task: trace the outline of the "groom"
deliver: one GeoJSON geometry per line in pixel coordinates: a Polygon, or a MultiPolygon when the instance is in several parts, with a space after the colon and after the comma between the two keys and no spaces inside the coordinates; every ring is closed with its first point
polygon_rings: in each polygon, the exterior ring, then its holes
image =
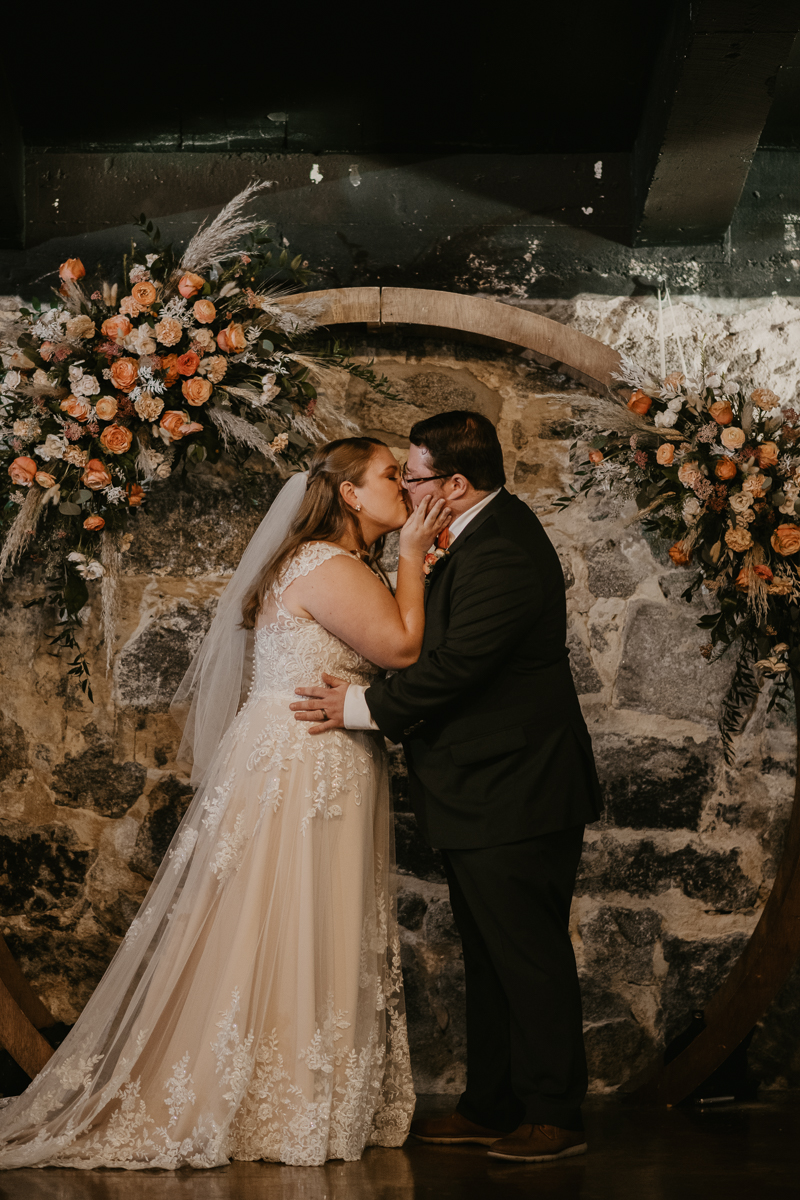
{"type": "Polygon", "coordinates": [[[451,1116],[415,1121],[411,1132],[426,1142],[490,1144],[490,1155],[516,1161],[541,1161],[582,1153],[586,1149],[580,1107],[587,1085],[578,978],[567,924],[585,822],[598,818],[601,803],[591,744],[571,677],[566,646],[565,586],[559,559],[535,514],[506,490],[502,454],[494,426],[479,413],[452,410],[413,425],[404,480],[412,505],[443,497],[454,514],[446,552],[438,556],[427,579],[425,640],[417,663],[365,689],[325,676],[328,686],[297,689],[307,700],[292,705],[297,719],[318,721],[323,698],[328,727],[371,728],[404,745],[409,774],[409,794],[423,837],[443,855],[454,917],[463,943],[467,1010],[467,1087],[451,1116]]]}

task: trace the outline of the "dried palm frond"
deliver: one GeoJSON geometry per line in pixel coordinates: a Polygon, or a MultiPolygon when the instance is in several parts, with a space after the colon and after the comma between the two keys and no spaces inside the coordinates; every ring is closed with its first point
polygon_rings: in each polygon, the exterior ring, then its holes
{"type": "Polygon", "coordinates": [[[272,302],[265,302],[260,305],[261,314],[253,323],[264,329],[277,329],[288,335],[300,335],[308,333],[317,328],[319,324],[319,318],[326,306],[325,300],[317,298],[302,299],[289,307],[272,302]]]}
{"type": "Polygon", "coordinates": [[[101,548],[101,561],[103,568],[103,574],[101,578],[101,611],[106,649],[106,665],[107,674],[112,668],[118,610],[118,583],[120,571],[121,555],[119,533],[107,530],[103,534],[101,548]]]}
{"type": "Polygon", "coordinates": [[[75,313],[79,313],[85,309],[88,313],[91,308],[90,300],[79,284],[75,280],[64,279],[61,284],[61,288],[59,293],[64,300],[68,309],[75,313]]]}
{"type": "Polygon", "coordinates": [[[8,532],[0,554],[0,580],[4,577],[7,568],[13,568],[25,547],[28,538],[34,534],[43,509],[43,503],[46,493],[39,487],[31,486],[8,532]]]}
{"type": "Polygon", "coordinates": [[[153,478],[158,467],[164,457],[162,452],[153,450],[149,435],[141,428],[137,435],[138,452],[135,465],[137,471],[146,482],[153,478]]]}
{"type": "Polygon", "coordinates": [[[243,209],[255,195],[266,187],[266,181],[252,181],[226,205],[207,228],[203,222],[185,249],[180,265],[180,271],[203,271],[232,253],[241,238],[261,226],[263,221],[252,216],[241,215],[243,209]]]}
{"type": "Polygon", "coordinates": [[[246,446],[252,450],[260,453],[277,466],[281,465],[270,442],[263,434],[247,421],[224,409],[214,407],[209,410],[209,414],[213,422],[218,428],[226,449],[232,441],[246,446]]]}
{"type": "Polygon", "coordinates": [[[573,416],[572,421],[575,426],[592,434],[604,432],[614,432],[630,436],[634,434],[655,436],[665,440],[678,442],[686,440],[686,435],[674,428],[657,427],[626,407],[625,403],[606,397],[598,397],[591,405],[583,408],[573,416]]]}

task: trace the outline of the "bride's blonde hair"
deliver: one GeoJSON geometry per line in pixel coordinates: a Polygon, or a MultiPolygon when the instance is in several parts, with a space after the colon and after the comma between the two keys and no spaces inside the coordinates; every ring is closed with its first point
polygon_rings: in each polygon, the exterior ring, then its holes
{"type": "Polygon", "coordinates": [[[315,541],[339,542],[346,532],[351,532],[364,557],[374,561],[380,554],[385,539],[379,538],[369,550],[365,544],[357,516],[345,503],[340,492],[340,485],[347,480],[357,487],[363,484],[368,466],[377,446],[386,446],[385,442],[369,437],[353,437],[335,440],[317,449],[311,459],[305,496],[283,543],[261,571],[252,590],[242,603],[242,626],[248,629],[254,627],[267,595],[286,562],[304,542],[315,541]]]}

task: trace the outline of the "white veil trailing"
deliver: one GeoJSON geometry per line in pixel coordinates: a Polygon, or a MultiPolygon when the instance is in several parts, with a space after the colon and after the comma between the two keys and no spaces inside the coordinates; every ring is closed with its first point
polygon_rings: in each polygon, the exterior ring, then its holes
{"type": "Polygon", "coordinates": [[[253,586],[262,568],[275,554],[288,533],[306,492],[307,473],[292,475],[281,490],[247,546],[238,567],[219,599],[217,610],[209,630],[176,692],[169,710],[178,725],[184,728],[177,759],[192,764],[191,783],[199,786],[242,701],[243,685],[249,674],[251,638],[248,631],[241,627],[242,603],[253,586]]]}

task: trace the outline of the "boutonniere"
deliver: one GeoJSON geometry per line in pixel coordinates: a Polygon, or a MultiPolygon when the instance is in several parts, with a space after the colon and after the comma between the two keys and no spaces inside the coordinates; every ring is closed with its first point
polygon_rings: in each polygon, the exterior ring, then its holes
{"type": "Polygon", "coordinates": [[[449,552],[450,537],[449,528],[444,530],[440,533],[432,550],[425,555],[423,567],[425,575],[425,585],[429,583],[432,571],[436,566],[439,561],[447,556],[449,552]]]}

